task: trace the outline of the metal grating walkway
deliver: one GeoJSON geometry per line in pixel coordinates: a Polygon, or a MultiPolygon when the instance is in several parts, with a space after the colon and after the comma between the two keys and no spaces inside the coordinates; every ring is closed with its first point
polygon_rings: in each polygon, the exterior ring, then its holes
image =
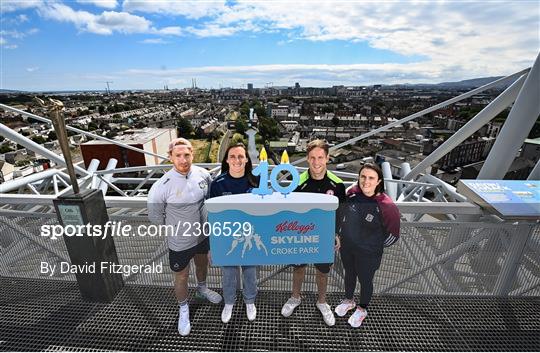
{"type": "MultiPolygon", "coordinates": [[[[244,305],[238,301],[230,323],[222,324],[220,318],[222,306],[192,301],[191,310],[192,333],[182,338],[176,331],[178,313],[171,288],[136,286],[126,286],[111,305],[88,303],[81,301],[76,282],[13,279],[0,276],[0,351],[202,351],[474,351],[540,351],[540,299],[513,299],[434,297],[407,297],[379,296],[374,298],[370,310],[370,314],[361,329],[351,329],[344,318],[337,318],[336,327],[326,327],[315,307],[316,295],[308,294],[302,304],[290,318],[282,318],[279,312],[289,293],[261,290],[257,299],[258,316],[252,324],[246,320],[244,305]]],[[[335,294],[330,294],[327,301],[334,307],[341,298],[335,294]]]]}

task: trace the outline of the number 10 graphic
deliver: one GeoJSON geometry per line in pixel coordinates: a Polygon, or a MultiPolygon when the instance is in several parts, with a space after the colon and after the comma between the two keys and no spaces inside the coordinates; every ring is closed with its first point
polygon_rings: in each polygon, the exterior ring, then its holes
{"type": "MultiPolygon", "coordinates": [[[[298,171],[289,163],[287,152],[284,150],[281,160],[281,164],[273,168],[273,169],[270,175],[270,180],[272,188],[276,191],[286,195],[294,191],[299,183],[299,179],[300,179],[298,171]],[[278,181],[279,175],[283,171],[291,173],[292,179],[291,183],[287,186],[281,186],[278,181]]],[[[272,190],[268,186],[268,172],[269,168],[266,151],[263,146],[259,158],[260,162],[257,168],[252,171],[252,174],[256,176],[260,175],[259,187],[252,190],[252,193],[257,194],[262,196],[272,194],[272,190]]]]}

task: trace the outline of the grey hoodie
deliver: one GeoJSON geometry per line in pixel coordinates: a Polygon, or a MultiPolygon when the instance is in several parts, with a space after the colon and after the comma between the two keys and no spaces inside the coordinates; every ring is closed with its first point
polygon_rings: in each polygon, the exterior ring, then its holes
{"type": "Polygon", "coordinates": [[[182,251],[193,247],[206,238],[202,233],[203,224],[207,221],[207,212],[203,201],[208,197],[208,192],[211,179],[210,173],[203,168],[193,165],[188,174],[184,176],[173,168],[165,174],[151,187],[148,197],[148,217],[151,222],[158,225],[173,225],[176,233],[168,237],[168,245],[171,250],[176,251],[182,251]],[[201,226],[201,236],[195,236],[191,235],[196,231],[196,222],[201,226]]]}

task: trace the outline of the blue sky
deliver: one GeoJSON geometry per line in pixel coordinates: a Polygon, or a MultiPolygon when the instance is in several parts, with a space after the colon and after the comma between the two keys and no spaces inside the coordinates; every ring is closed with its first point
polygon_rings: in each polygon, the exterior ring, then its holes
{"type": "Polygon", "coordinates": [[[157,89],[167,85],[171,88],[189,87],[194,77],[200,87],[244,87],[249,82],[260,88],[271,82],[275,85],[323,86],[437,82],[510,74],[531,65],[540,50],[540,6],[538,1],[377,1],[239,1],[47,0],[0,0],[0,39],[1,61],[0,89],[57,90],[103,89],[106,81],[112,81],[111,89],[157,89]]]}

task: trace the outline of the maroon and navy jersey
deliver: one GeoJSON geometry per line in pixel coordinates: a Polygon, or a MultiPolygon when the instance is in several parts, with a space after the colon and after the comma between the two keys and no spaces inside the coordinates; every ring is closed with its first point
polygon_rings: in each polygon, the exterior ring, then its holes
{"type": "Polygon", "coordinates": [[[339,217],[340,229],[339,233],[342,237],[342,242],[341,246],[350,246],[365,254],[380,255],[383,253],[383,248],[392,245],[399,239],[400,233],[400,215],[398,209],[389,196],[383,193],[369,197],[363,194],[359,187],[356,185],[347,192],[346,202],[340,206],[339,217]]]}

